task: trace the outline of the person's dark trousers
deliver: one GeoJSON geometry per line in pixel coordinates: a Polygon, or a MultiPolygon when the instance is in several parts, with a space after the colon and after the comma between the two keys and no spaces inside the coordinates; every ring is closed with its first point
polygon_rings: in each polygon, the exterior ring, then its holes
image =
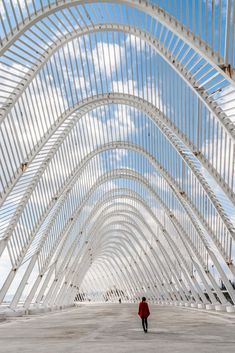
{"type": "Polygon", "coordinates": [[[148,328],[147,318],[143,318],[142,316],[142,323],[143,329],[146,333],[148,328]]]}

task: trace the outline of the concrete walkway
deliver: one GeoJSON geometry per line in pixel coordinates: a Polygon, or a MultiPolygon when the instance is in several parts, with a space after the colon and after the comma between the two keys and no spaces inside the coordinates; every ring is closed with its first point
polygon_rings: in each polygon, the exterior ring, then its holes
{"type": "Polygon", "coordinates": [[[231,314],[215,314],[174,307],[167,307],[150,305],[151,315],[149,319],[149,331],[146,335],[141,328],[141,323],[136,314],[137,306],[132,304],[113,304],[101,305],[85,305],[59,312],[11,319],[0,324],[0,353],[52,353],[130,353],[154,352],[165,353],[185,353],[212,353],[235,352],[235,316],[231,314]]]}

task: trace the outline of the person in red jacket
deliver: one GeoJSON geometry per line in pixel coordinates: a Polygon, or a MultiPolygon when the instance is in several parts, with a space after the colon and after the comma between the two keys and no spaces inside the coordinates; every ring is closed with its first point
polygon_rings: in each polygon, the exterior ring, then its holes
{"type": "Polygon", "coordinates": [[[142,301],[139,304],[139,309],[138,314],[142,320],[142,324],[144,332],[147,333],[148,328],[148,324],[147,319],[150,314],[149,308],[145,297],[142,297],[142,301]]]}

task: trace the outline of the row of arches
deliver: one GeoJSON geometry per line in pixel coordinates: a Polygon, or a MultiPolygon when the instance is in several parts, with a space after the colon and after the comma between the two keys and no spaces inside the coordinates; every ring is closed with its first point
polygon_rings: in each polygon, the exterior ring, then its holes
{"type": "MultiPolygon", "coordinates": [[[[58,1],[40,8],[37,2],[28,9],[27,20],[21,11],[22,22],[8,32],[2,23],[10,19],[1,17],[1,25],[6,37],[1,36],[0,129],[1,146],[0,217],[0,263],[3,275],[0,285],[0,303],[10,299],[9,306],[13,309],[22,304],[27,308],[32,304],[49,305],[70,304],[79,292],[96,291],[105,292],[110,285],[116,286],[131,300],[144,291],[155,300],[169,302],[176,301],[196,305],[219,305],[231,307],[235,303],[234,284],[234,108],[233,104],[234,84],[232,72],[221,56],[216,56],[211,48],[181,23],[187,17],[175,18],[158,4],[130,1],[104,2],[58,1]],[[226,289],[226,297],[222,291],[219,280],[226,289]]],[[[229,38],[231,21],[226,19],[229,38]]],[[[11,3],[4,6],[10,11],[11,3]]]]}

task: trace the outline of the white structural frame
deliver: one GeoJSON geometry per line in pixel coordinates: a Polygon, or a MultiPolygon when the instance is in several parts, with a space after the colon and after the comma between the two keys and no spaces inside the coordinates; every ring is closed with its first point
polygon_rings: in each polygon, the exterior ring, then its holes
{"type": "Polygon", "coordinates": [[[235,127],[235,75],[235,1],[226,0],[226,8],[218,7],[218,24],[215,20],[215,1],[188,5],[184,15],[181,1],[160,5],[159,1],[109,0],[47,0],[44,5],[36,0],[24,6],[11,0],[3,0],[0,15],[0,263],[7,260],[8,268],[1,269],[4,278],[0,284],[0,306],[11,295],[10,308],[14,310],[22,305],[27,309],[34,305],[47,307],[73,304],[75,298],[90,298],[115,301],[119,296],[124,300],[134,301],[144,293],[156,302],[233,311],[235,303],[234,277],[235,235],[235,127]],[[197,11],[198,25],[190,15],[190,11],[197,11]],[[211,31],[208,36],[211,15],[213,20],[211,31]],[[206,27],[206,34],[200,29],[203,23],[206,27]]]}

